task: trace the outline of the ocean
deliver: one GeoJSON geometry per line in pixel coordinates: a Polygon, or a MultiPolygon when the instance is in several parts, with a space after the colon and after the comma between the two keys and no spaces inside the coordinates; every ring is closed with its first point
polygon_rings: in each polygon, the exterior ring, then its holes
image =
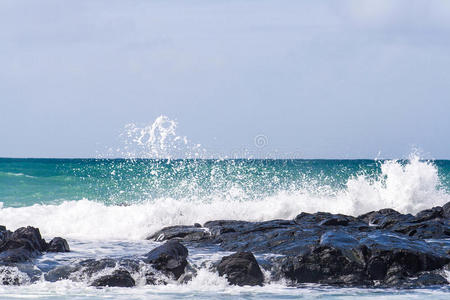
{"type": "MultiPolygon", "coordinates": [[[[58,236],[68,239],[72,252],[46,254],[36,260],[36,268],[43,272],[57,265],[69,264],[80,259],[111,257],[129,257],[141,255],[156,247],[157,243],[144,238],[167,225],[190,225],[218,219],[251,220],[292,219],[301,212],[323,211],[357,215],[373,210],[389,207],[404,213],[416,213],[421,210],[450,202],[450,160],[423,160],[412,154],[407,160],[317,160],[287,159],[28,159],[0,158],[0,224],[12,230],[29,225],[38,227],[45,240],[58,236]]],[[[0,299],[149,299],[187,298],[204,299],[292,299],[303,298],[338,299],[371,298],[375,296],[382,299],[411,299],[431,296],[436,299],[448,299],[450,295],[449,287],[402,290],[384,289],[340,288],[309,285],[302,288],[292,288],[285,281],[267,282],[263,287],[231,287],[226,280],[202,266],[229,253],[213,249],[190,249],[189,262],[198,268],[198,275],[186,285],[173,282],[160,286],[146,286],[139,274],[133,274],[137,284],[135,288],[94,288],[81,279],[69,279],[50,283],[43,278],[31,283],[27,276],[17,269],[13,270],[22,283],[21,287],[0,285],[0,299]]]]}

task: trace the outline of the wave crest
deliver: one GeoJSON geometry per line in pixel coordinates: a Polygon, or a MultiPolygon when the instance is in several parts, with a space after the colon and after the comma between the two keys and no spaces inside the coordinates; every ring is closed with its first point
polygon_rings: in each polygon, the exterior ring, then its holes
{"type": "Polygon", "coordinates": [[[179,199],[169,198],[162,198],[137,204],[109,206],[103,203],[84,199],[76,201],[66,201],[57,205],[36,204],[32,206],[16,208],[0,206],[0,221],[10,229],[31,225],[39,228],[44,236],[59,236],[80,239],[141,239],[164,226],[184,224],[202,223],[216,219],[235,219],[257,221],[281,218],[286,219],[293,218],[301,212],[311,212],[324,211],[356,215],[369,211],[389,207],[404,213],[416,213],[421,210],[450,202],[450,195],[441,188],[437,167],[431,162],[421,161],[417,155],[412,155],[407,162],[397,161],[386,161],[381,163],[381,173],[374,178],[362,174],[348,180],[345,188],[336,192],[326,187],[288,190],[283,190],[259,200],[240,201],[238,197],[230,198],[222,195],[211,195],[206,199],[188,197],[179,199]]]}

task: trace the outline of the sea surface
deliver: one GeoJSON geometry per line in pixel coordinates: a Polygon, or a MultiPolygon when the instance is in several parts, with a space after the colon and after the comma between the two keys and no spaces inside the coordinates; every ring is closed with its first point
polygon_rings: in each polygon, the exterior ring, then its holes
{"type": "MultiPolygon", "coordinates": [[[[79,259],[142,255],[156,246],[155,242],[145,240],[146,236],[168,225],[201,223],[216,219],[262,220],[294,218],[298,213],[323,211],[356,215],[377,209],[390,207],[404,213],[413,213],[450,201],[450,160],[424,161],[414,154],[408,160],[301,160],[261,159],[26,159],[0,158],[0,224],[12,230],[29,225],[38,227],[46,240],[58,235],[68,240],[72,253],[46,254],[37,260],[36,267],[44,271],[61,264],[69,264],[79,259]]],[[[435,299],[450,299],[449,287],[406,290],[380,289],[335,288],[313,285],[297,288],[289,287],[286,282],[266,282],[265,287],[237,287],[228,285],[225,279],[205,269],[200,269],[197,277],[188,284],[170,283],[164,286],[146,286],[139,274],[134,274],[137,284],[136,288],[94,288],[82,281],[65,280],[53,283],[40,280],[31,284],[25,274],[21,278],[22,286],[0,286],[0,299],[160,299],[183,298],[206,299],[351,299],[363,298],[398,299],[414,299],[428,297],[435,299]]],[[[189,260],[195,267],[220,258],[228,253],[213,249],[190,249],[189,260]]],[[[20,278],[20,271],[14,270],[20,278]]]]}

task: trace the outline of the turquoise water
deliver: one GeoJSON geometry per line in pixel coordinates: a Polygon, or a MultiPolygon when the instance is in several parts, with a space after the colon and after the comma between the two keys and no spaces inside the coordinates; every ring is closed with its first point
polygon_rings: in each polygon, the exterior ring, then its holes
{"type": "MultiPolygon", "coordinates": [[[[43,270],[52,265],[66,264],[81,258],[119,257],[143,254],[155,247],[155,243],[145,240],[146,236],[165,226],[183,224],[203,223],[215,219],[267,220],[279,218],[290,219],[302,212],[328,211],[356,215],[372,210],[388,207],[411,213],[450,201],[450,160],[424,161],[413,155],[409,160],[210,160],[126,159],[22,159],[0,158],[0,224],[12,230],[29,225],[38,227],[46,240],[57,235],[67,238],[73,251],[68,254],[48,254],[37,260],[36,267],[43,270]]],[[[188,284],[170,283],[166,286],[149,286],[139,283],[134,289],[118,288],[97,289],[89,286],[87,282],[66,280],[52,283],[43,280],[32,284],[23,279],[23,285],[19,287],[0,285],[0,299],[149,299],[193,298],[198,299],[355,299],[363,298],[400,299],[414,299],[428,297],[435,299],[449,299],[449,287],[410,290],[342,289],[311,285],[300,288],[289,287],[285,282],[266,282],[265,287],[236,287],[228,285],[225,279],[205,269],[200,269],[197,277],[188,284]]],[[[190,248],[189,263],[196,265],[219,258],[228,253],[212,249],[200,249],[190,248]]]]}
{"type": "MultiPolygon", "coordinates": [[[[110,204],[130,204],[163,197],[184,198],[188,196],[207,200],[209,196],[221,193],[226,194],[233,188],[242,190],[239,201],[255,200],[273,195],[281,191],[292,191],[304,189],[312,192],[326,188],[331,192],[345,189],[349,179],[361,175],[373,180],[380,177],[383,161],[365,160],[191,160],[162,160],[140,159],[136,160],[114,159],[18,159],[0,158],[0,201],[6,207],[18,207],[36,204],[56,204],[66,200],[88,199],[110,204]]],[[[450,191],[450,160],[436,160],[431,163],[436,167],[440,181],[436,188],[450,191]]],[[[405,160],[400,164],[407,164],[405,160]]]]}

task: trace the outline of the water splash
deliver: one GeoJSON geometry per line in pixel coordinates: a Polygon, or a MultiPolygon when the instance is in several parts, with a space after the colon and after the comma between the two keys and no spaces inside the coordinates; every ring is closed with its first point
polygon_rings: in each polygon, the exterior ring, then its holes
{"type": "MultiPolygon", "coordinates": [[[[36,204],[32,206],[18,208],[4,207],[0,209],[0,217],[2,224],[12,229],[22,226],[31,225],[39,227],[44,235],[86,239],[141,239],[164,226],[184,224],[202,223],[216,219],[233,219],[258,221],[281,218],[291,219],[301,212],[310,212],[325,211],[355,215],[387,207],[393,208],[403,213],[416,213],[421,210],[450,202],[450,195],[441,188],[437,168],[432,162],[420,160],[418,156],[412,155],[409,161],[394,160],[379,162],[379,174],[362,174],[349,178],[344,187],[337,190],[320,182],[309,183],[313,186],[297,186],[279,189],[265,196],[251,198],[245,195],[252,191],[245,191],[240,187],[233,184],[219,188],[213,188],[203,195],[198,194],[198,182],[192,181],[192,189],[185,181],[186,186],[180,186],[183,192],[178,194],[177,198],[165,196],[142,202],[130,202],[125,206],[110,205],[85,199],[77,201],[66,201],[57,205],[36,204]]],[[[245,177],[250,175],[241,173],[240,167],[229,165],[232,172],[237,172],[238,177],[245,182],[245,177]]],[[[217,180],[227,182],[229,178],[211,177],[212,181],[217,180]]],[[[258,180],[258,177],[251,177],[251,181],[258,180]]],[[[243,167],[252,168],[244,162],[243,167]]]]}
{"type": "Polygon", "coordinates": [[[151,158],[162,159],[185,158],[200,158],[204,156],[206,150],[202,148],[201,144],[197,144],[190,141],[186,136],[182,136],[177,133],[177,122],[161,114],[153,123],[142,126],[132,123],[125,125],[124,131],[121,135],[124,141],[124,145],[123,149],[118,149],[122,157],[129,158],[151,158]]]}
{"type": "Polygon", "coordinates": [[[369,180],[365,175],[360,175],[355,178],[350,179],[347,184],[347,188],[344,192],[352,204],[353,211],[368,211],[385,207],[393,208],[403,213],[415,213],[421,210],[435,206],[444,204],[446,200],[450,200],[448,195],[445,190],[440,189],[441,184],[438,173],[437,167],[430,161],[421,161],[417,153],[412,153],[409,157],[408,161],[394,160],[385,161],[381,163],[381,175],[373,180],[369,180]]]}

